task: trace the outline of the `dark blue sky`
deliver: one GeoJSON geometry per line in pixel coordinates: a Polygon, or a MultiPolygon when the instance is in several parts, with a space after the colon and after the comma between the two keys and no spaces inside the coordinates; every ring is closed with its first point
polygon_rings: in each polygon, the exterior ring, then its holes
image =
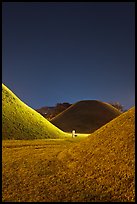
{"type": "Polygon", "coordinates": [[[37,2],[25,3],[12,3],[2,3],[2,81],[8,87],[23,101],[31,107],[35,109],[44,106],[53,106],[57,103],[65,102],[74,103],[78,101],[87,99],[104,101],[105,102],[119,101],[127,109],[134,105],[135,91],[135,3],[124,2],[122,3],[99,3],[84,3],[80,2],[74,3],[41,3],[37,2]]]}

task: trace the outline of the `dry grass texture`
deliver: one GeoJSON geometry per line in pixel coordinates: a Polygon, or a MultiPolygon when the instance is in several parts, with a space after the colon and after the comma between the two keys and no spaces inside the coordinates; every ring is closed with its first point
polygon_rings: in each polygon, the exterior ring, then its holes
{"type": "Polygon", "coordinates": [[[53,125],[46,119],[34,110],[21,101],[16,95],[3,84],[2,85],[2,139],[35,139],[56,138],[62,138],[71,136],[67,134],[62,131],[53,125]]]}
{"type": "Polygon", "coordinates": [[[134,162],[135,157],[134,140],[134,113],[135,111],[133,107],[128,112],[124,113],[93,133],[87,138],[83,139],[83,138],[46,140],[18,141],[3,141],[2,160],[2,181],[3,201],[31,201],[36,202],[45,201],[96,201],[112,202],[115,201],[123,202],[135,200],[134,187],[134,162]]]}

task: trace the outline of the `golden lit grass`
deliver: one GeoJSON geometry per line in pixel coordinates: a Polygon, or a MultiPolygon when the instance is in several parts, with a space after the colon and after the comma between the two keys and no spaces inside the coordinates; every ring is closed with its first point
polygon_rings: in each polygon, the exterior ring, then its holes
{"type": "Polygon", "coordinates": [[[131,108],[128,112],[124,113],[120,116],[99,129],[74,147],[59,154],[58,157],[62,161],[67,164],[69,169],[67,177],[69,178],[71,188],[67,187],[63,188],[65,192],[69,192],[67,196],[64,195],[72,201],[112,201],[110,202],[119,201],[134,201],[135,197],[135,188],[134,184],[135,164],[135,133],[134,120],[135,108],[131,108]]]}
{"type": "Polygon", "coordinates": [[[93,132],[113,119],[121,114],[122,113],[112,106],[110,104],[94,100],[84,100],[86,101],[81,101],[76,103],[72,105],[67,109],[58,115],[53,118],[50,122],[55,125],[62,130],[66,132],[69,132],[73,130],[73,129],[77,131],[76,132],[88,133],[92,133],[93,132]]]}
{"type": "Polygon", "coordinates": [[[21,101],[18,97],[3,84],[2,85],[2,138],[5,139],[33,139],[54,138],[60,138],[68,137],[70,136],[66,133],[65,133],[53,125],[47,120],[34,110],[21,101]]]}
{"type": "Polygon", "coordinates": [[[3,140],[2,143],[3,148],[2,151],[2,183],[3,197],[3,201],[31,201],[36,200],[38,201],[42,199],[46,196],[41,189],[43,185],[47,185],[46,187],[47,189],[49,184],[52,185],[49,181],[51,176],[57,173],[59,168],[57,156],[63,150],[74,145],[76,143],[80,141],[83,138],[81,137],[77,138],[71,139],[46,139],[38,140],[40,139],[34,140],[3,140]]]}
{"type": "Polygon", "coordinates": [[[8,141],[6,140],[2,142],[3,147],[2,152],[2,181],[3,201],[23,201],[42,202],[65,201],[80,201],[91,202],[95,201],[114,202],[114,201],[123,202],[134,201],[135,197],[134,192],[134,161],[135,157],[134,146],[134,107],[127,112],[124,113],[95,132],[83,140],[84,136],[71,139],[42,140],[24,141],[8,141]]]}

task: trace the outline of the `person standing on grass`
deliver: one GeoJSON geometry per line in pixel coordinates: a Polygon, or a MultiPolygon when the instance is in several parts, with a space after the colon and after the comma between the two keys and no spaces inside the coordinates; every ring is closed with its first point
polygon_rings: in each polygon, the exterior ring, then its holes
{"type": "Polygon", "coordinates": [[[72,133],[72,138],[76,137],[75,136],[75,130],[73,130],[72,133]]]}

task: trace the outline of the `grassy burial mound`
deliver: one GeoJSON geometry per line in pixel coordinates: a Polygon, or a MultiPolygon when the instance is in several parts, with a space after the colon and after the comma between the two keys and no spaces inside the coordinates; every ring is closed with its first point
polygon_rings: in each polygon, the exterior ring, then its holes
{"type": "Polygon", "coordinates": [[[2,138],[5,139],[22,139],[51,138],[61,138],[65,136],[67,136],[67,134],[60,130],[56,127],[34,110],[21,101],[18,97],[3,84],[2,85],[2,138]]]}
{"type": "Polygon", "coordinates": [[[58,185],[62,186],[63,191],[58,192],[57,200],[80,201],[108,201],[113,202],[117,201],[126,202],[131,201],[135,201],[135,185],[134,181],[135,167],[135,129],[134,125],[135,121],[134,116],[135,112],[135,108],[131,108],[130,110],[111,121],[107,124],[96,131],[87,138],[68,150],[60,153],[57,157],[66,164],[68,169],[65,174],[65,179],[60,171],[56,179],[60,181],[58,185]],[[58,196],[62,193],[62,199],[58,196]],[[68,185],[65,183],[68,182],[68,185]]]}
{"type": "Polygon", "coordinates": [[[14,140],[3,140],[2,159],[2,192],[3,202],[44,202],[73,201],[94,202],[98,201],[111,202],[116,201],[120,202],[125,201],[134,201],[134,161],[135,157],[134,146],[134,109],[132,109],[125,113],[124,113],[115,119],[93,133],[88,137],[84,139],[76,138],[71,138],[62,140],[30,140],[26,141],[14,140]]]}
{"type": "Polygon", "coordinates": [[[94,100],[84,100],[86,101],[81,101],[76,103],[72,105],[66,110],[61,113],[55,117],[49,122],[53,123],[56,126],[62,130],[66,132],[71,132],[73,129],[77,131],[75,132],[82,133],[91,133],[93,132],[113,119],[121,114],[117,109],[110,105],[106,103],[94,100]]]}

